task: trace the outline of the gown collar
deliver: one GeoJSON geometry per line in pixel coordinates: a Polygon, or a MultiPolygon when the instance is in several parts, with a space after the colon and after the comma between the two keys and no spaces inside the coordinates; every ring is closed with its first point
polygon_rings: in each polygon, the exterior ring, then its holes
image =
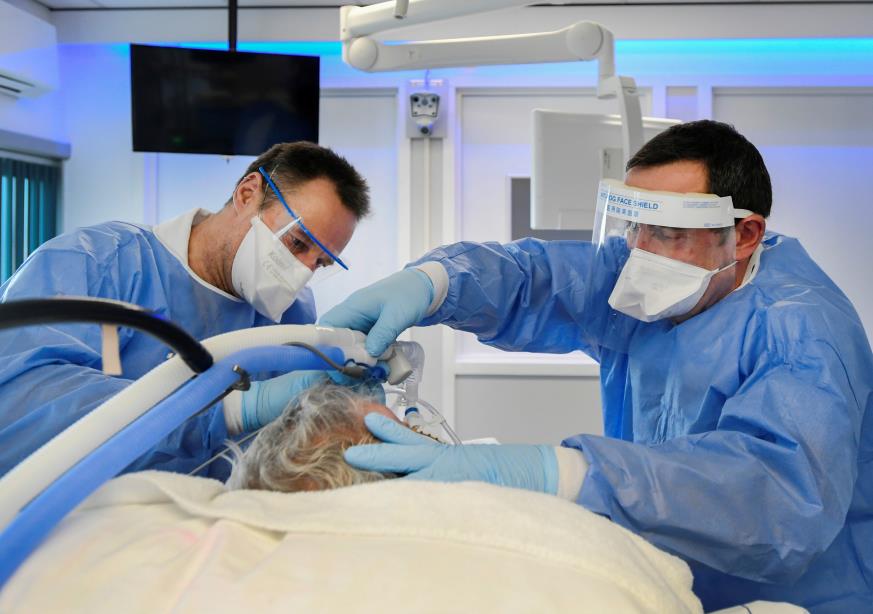
{"type": "Polygon", "coordinates": [[[764,246],[763,243],[759,243],[749,260],[749,264],[741,284],[737,287],[735,291],[743,287],[752,281],[755,277],[760,267],[760,261],[761,255],[764,250],[764,246]]]}
{"type": "Polygon", "coordinates": [[[201,278],[188,266],[188,247],[192,226],[209,215],[209,211],[197,208],[186,212],[176,217],[154,226],[153,231],[157,238],[180,263],[193,279],[208,289],[235,302],[244,302],[240,299],[210,284],[201,278]]]}

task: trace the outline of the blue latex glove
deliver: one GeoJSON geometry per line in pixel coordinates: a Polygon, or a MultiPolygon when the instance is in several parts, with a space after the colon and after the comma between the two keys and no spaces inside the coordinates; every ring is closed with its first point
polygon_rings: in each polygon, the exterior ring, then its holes
{"type": "Polygon", "coordinates": [[[252,382],[249,390],[242,392],[241,413],[243,430],[249,432],[267,424],[279,416],[288,404],[300,394],[314,385],[330,381],[326,371],[295,371],[272,379],[258,382],[252,382]]]}
{"type": "Polygon", "coordinates": [[[401,333],[423,319],[433,299],[434,291],[433,283],[425,273],[416,269],[405,269],[353,293],[344,301],[327,312],[319,321],[320,325],[342,328],[348,328],[368,333],[365,346],[368,353],[375,357],[380,356],[401,333]]]}
{"type": "Polygon", "coordinates": [[[386,443],[353,446],[345,451],[345,460],[353,466],[364,470],[407,474],[406,478],[448,482],[473,480],[552,494],[557,494],[558,476],[557,458],[553,447],[544,445],[451,445],[441,444],[417,434],[381,414],[371,413],[364,418],[368,429],[378,438],[386,443]]]}

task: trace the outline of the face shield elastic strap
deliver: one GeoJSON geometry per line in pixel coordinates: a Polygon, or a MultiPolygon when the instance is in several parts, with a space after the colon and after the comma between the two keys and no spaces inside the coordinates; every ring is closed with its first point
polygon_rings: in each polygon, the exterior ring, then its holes
{"type": "Polygon", "coordinates": [[[302,231],[335,262],[340,265],[343,269],[348,270],[349,268],[341,259],[316,238],[312,232],[306,227],[301,219],[293,211],[288,205],[268,174],[263,167],[259,167],[259,171],[265,179],[272,190],[278,199],[287,211],[298,224],[302,231]]]}

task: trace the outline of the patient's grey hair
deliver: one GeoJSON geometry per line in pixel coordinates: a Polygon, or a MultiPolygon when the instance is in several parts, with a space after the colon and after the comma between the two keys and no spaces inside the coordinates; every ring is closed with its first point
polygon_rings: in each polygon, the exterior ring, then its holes
{"type": "Polygon", "coordinates": [[[352,445],[378,442],[369,432],[363,422],[362,404],[380,401],[362,391],[332,384],[322,384],[314,387],[303,393],[285,409],[281,416],[262,429],[244,453],[236,444],[229,444],[234,453],[233,468],[226,486],[231,489],[252,489],[288,492],[323,490],[380,480],[393,475],[355,469],[344,461],[343,452],[352,445]]]}

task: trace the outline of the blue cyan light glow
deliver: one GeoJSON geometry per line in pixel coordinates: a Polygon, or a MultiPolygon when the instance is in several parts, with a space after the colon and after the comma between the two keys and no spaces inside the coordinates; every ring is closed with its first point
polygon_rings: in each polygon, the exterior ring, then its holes
{"type": "MultiPolygon", "coordinates": [[[[792,76],[812,75],[836,77],[873,77],[873,38],[812,39],[732,39],[710,40],[616,40],[616,61],[618,73],[636,76],[663,75],[667,66],[672,75],[698,76],[703,75],[746,76],[769,75],[792,76]]],[[[329,61],[325,66],[334,66],[341,55],[341,44],[337,42],[240,42],[237,47],[241,51],[319,56],[329,61]]],[[[583,75],[596,75],[596,64],[592,62],[569,62],[537,65],[538,76],[583,75]]],[[[511,65],[452,70],[471,71],[492,77],[508,77],[530,75],[530,65],[511,65]]],[[[204,43],[176,43],[175,46],[221,50],[227,49],[227,42],[208,42],[204,43]]]]}

